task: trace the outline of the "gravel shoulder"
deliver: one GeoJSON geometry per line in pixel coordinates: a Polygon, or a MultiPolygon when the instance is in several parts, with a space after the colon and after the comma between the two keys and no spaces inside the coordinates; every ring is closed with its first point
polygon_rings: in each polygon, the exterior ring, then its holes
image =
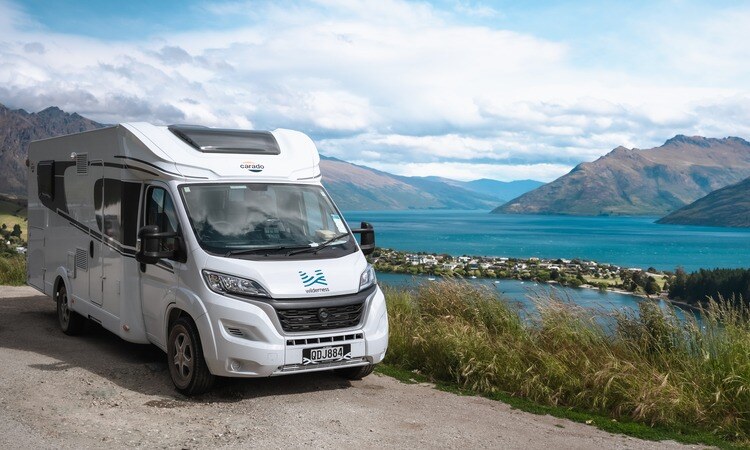
{"type": "Polygon", "coordinates": [[[428,385],[407,385],[385,376],[373,375],[361,381],[349,382],[328,373],[290,376],[266,379],[222,380],[212,393],[192,400],[177,394],[170,382],[164,355],[157,347],[127,343],[94,325],[81,337],[66,337],[57,326],[54,303],[31,288],[0,287],[0,448],[89,448],[137,446],[172,448],[297,447],[336,448],[342,447],[473,448],[565,448],[588,449],[615,448],[684,448],[675,442],[650,442],[608,433],[583,424],[514,410],[502,403],[478,397],[466,397],[440,391],[428,385]]]}

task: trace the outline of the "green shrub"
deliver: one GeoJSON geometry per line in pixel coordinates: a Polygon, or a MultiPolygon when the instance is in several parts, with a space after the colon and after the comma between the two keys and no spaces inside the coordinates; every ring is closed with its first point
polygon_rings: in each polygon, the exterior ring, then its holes
{"type": "Polygon", "coordinates": [[[569,407],[678,430],[703,430],[724,438],[747,442],[750,438],[750,309],[731,301],[711,301],[701,313],[701,322],[687,312],[682,319],[675,310],[649,301],[641,301],[639,311],[609,313],[584,309],[559,299],[546,297],[535,299],[539,314],[524,319],[517,309],[498,299],[493,291],[461,281],[443,281],[422,285],[414,291],[387,290],[391,335],[387,363],[399,368],[418,372],[434,380],[455,383],[462,387],[486,394],[499,392],[530,399],[543,404],[569,407]]]}

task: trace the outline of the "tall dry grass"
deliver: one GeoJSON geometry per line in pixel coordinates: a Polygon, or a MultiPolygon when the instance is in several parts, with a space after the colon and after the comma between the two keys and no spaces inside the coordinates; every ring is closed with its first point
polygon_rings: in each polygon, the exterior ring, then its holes
{"type": "Polygon", "coordinates": [[[22,285],[26,283],[26,258],[22,256],[18,256],[4,257],[0,256],[0,285],[22,285]]]}
{"type": "Polygon", "coordinates": [[[704,430],[722,437],[747,442],[750,438],[750,310],[740,302],[712,301],[702,310],[700,323],[691,313],[679,318],[675,310],[647,301],[640,303],[639,310],[610,313],[582,309],[568,302],[549,297],[536,299],[538,315],[522,318],[517,309],[498,299],[492,290],[460,281],[428,283],[413,291],[386,289],[391,331],[387,363],[406,370],[415,370],[437,381],[446,381],[482,393],[502,392],[550,405],[569,407],[679,430],[704,430]]]}

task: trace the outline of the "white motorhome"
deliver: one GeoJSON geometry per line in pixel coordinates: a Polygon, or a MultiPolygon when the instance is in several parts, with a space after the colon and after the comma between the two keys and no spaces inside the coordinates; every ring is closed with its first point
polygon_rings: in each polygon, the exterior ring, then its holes
{"type": "Polygon", "coordinates": [[[318,152],[312,140],[302,133],[280,129],[270,132],[219,129],[193,126],[156,126],[145,123],[128,123],[102,129],[33,142],[29,147],[28,284],[56,300],[59,323],[66,335],[78,334],[89,319],[130,342],[154,344],[166,352],[171,377],[177,389],[188,395],[208,391],[215,377],[263,377],[333,369],[352,380],[366,376],[384,358],[388,341],[388,323],[384,298],[365,255],[374,249],[374,229],[364,221],[359,229],[351,230],[322,186],[318,152]],[[360,233],[359,244],[352,233],[360,233]]]}

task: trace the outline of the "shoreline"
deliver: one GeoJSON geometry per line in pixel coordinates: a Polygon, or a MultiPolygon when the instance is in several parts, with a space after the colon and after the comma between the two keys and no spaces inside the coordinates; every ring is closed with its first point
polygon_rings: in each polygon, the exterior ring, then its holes
{"type": "Polygon", "coordinates": [[[534,257],[524,258],[466,255],[456,257],[445,253],[410,252],[386,248],[381,248],[370,258],[374,268],[381,273],[387,273],[445,278],[510,280],[531,281],[551,285],[557,284],[564,287],[596,290],[634,296],[651,300],[662,300],[679,307],[695,309],[696,307],[681,301],[669,299],[666,294],[668,281],[671,274],[660,271],[650,271],[635,267],[625,268],[611,264],[579,259],[551,259],[534,257]]]}

